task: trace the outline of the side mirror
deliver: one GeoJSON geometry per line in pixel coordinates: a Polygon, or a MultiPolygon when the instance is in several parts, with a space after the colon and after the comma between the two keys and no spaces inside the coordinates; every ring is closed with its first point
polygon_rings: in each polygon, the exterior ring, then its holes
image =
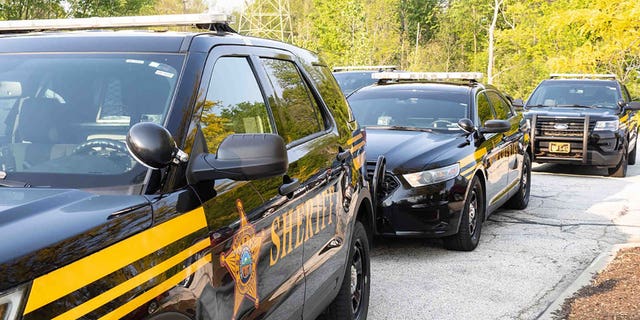
{"type": "Polygon", "coordinates": [[[471,120],[467,118],[463,118],[458,121],[457,124],[462,130],[469,134],[474,132],[475,131],[475,127],[472,120],[471,120]]]}
{"type": "Polygon", "coordinates": [[[514,106],[515,110],[519,111],[520,113],[524,108],[524,101],[521,99],[516,99],[512,101],[512,105],[514,106]]]}
{"type": "Polygon", "coordinates": [[[482,128],[479,129],[480,133],[503,133],[508,131],[511,129],[511,125],[509,121],[505,120],[487,120],[482,128]]]}
{"type": "Polygon", "coordinates": [[[625,109],[630,110],[640,110],[640,102],[633,101],[626,104],[625,109]]]}
{"type": "Polygon", "coordinates": [[[130,129],[125,140],[128,151],[135,160],[147,167],[154,169],[160,169],[165,167],[172,163],[186,162],[189,158],[184,152],[177,148],[175,141],[167,129],[154,123],[148,122],[134,124],[130,129]]]}
{"type": "Polygon", "coordinates": [[[199,182],[226,178],[241,181],[245,181],[281,175],[287,172],[288,166],[288,158],[284,140],[277,134],[232,134],[223,140],[219,146],[216,154],[203,153],[193,158],[187,171],[187,179],[190,184],[195,184],[199,182]]]}

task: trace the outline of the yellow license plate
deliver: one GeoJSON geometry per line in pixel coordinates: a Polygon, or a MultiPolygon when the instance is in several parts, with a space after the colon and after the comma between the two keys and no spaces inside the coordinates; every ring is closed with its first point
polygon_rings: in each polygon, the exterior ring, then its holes
{"type": "Polygon", "coordinates": [[[570,153],[571,150],[570,143],[550,142],[549,145],[549,152],[556,153],[570,153]]]}

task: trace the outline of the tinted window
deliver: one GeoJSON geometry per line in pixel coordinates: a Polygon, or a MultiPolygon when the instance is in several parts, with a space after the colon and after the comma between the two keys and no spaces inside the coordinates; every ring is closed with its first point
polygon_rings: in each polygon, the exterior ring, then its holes
{"type": "Polygon", "coordinates": [[[464,93],[445,92],[427,89],[423,90],[405,89],[385,87],[376,87],[369,90],[355,92],[348,100],[358,123],[363,126],[394,126],[424,128],[428,129],[459,130],[457,123],[459,119],[468,117],[468,95],[464,93]]]}
{"type": "Polygon", "coordinates": [[[509,105],[498,93],[494,92],[487,92],[487,94],[496,114],[497,119],[505,120],[511,117],[512,113],[509,105]]]}
{"type": "Polygon", "coordinates": [[[527,103],[527,107],[536,106],[571,106],[575,105],[591,107],[592,106],[596,107],[617,108],[617,102],[621,97],[618,92],[616,83],[612,81],[546,81],[539,85],[532,95],[527,103]]]}
{"type": "Polygon", "coordinates": [[[495,118],[489,104],[489,102],[484,92],[477,95],[477,100],[478,116],[480,121],[480,125],[484,125],[484,124],[487,120],[491,120],[495,118]]]}
{"type": "Polygon", "coordinates": [[[214,153],[220,143],[227,135],[235,133],[273,133],[264,99],[252,69],[247,59],[243,57],[221,57],[215,64],[206,99],[205,105],[201,119],[202,130],[207,142],[208,150],[214,153]]]}
{"type": "Polygon", "coordinates": [[[124,53],[2,54],[0,60],[0,170],[5,171],[8,179],[28,182],[35,186],[86,188],[126,186],[126,192],[137,192],[128,186],[141,185],[147,170],[130,157],[124,143],[127,132],[132,125],[139,122],[152,122],[164,125],[185,55],[124,53]]]}
{"type": "Polygon", "coordinates": [[[325,128],[318,104],[312,96],[310,91],[301,76],[295,64],[289,61],[273,59],[263,58],[262,61],[268,77],[274,89],[275,99],[271,106],[279,134],[284,138],[286,143],[297,140],[307,136],[324,130],[325,128]]]}

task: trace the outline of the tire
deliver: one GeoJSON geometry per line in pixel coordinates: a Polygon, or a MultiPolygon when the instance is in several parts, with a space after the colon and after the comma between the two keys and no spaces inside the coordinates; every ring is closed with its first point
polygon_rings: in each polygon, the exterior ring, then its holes
{"type": "Polygon", "coordinates": [[[485,202],[483,187],[478,177],[474,176],[470,187],[466,197],[459,230],[457,234],[443,238],[445,248],[450,250],[463,251],[473,251],[477,246],[481,235],[482,223],[484,218],[485,202]]]}
{"type": "Polygon", "coordinates": [[[627,170],[628,164],[628,160],[626,148],[623,151],[622,157],[619,164],[615,167],[611,168],[608,168],[608,175],[612,177],[622,177],[620,178],[626,177],[627,170]]]}
{"type": "Polygon", "coordinates": [[[530,196],[531,180],[531,163],[529,155],[525,152],[523,157],[522,174],[521,173],[519,188],[516,194],[513,195],[508,201],[506,205],[509,208],[519,210],[525,209],[528,205],[529,200],[530,196]]]}
{"type": "Polygon", "coordinates": [[[630,153],[629,152],[628,160],[628,164],[631,165],[635,165],[636,161],[637,146],[634,146],[634,147],[630,153]]]}
{"type": "Polygon", "coordinates": [[[370,286],[370,265],[369,246],[367,234],[364,227],[360,221],[356,221],[352,238],[349,249],[348,263],[340,289],[336,297],[324,312],[323,319],[334,320],[365,320],[367,316],[369,302],[370,286]]]}

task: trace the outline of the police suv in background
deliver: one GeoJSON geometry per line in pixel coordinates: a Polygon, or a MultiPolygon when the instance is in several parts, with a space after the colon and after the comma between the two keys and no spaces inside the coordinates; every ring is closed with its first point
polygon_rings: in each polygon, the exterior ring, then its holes
{"type": "Polygon", "coordinates": [[[640,109],[640,103],[631,101],[631,97],[625,85],[618,81],[614,74],[552,74],[550,79],[544,80],[537,86],[525,104],[522,100],[515,100],[514,103],[524,108],[524,115],[531,127],[532,161],[540,163],[555,163],[596,166],[607,169],[610,176],[625,178],[628,164],[632,165],[636,163],[638,123],[635,113],[640,109]]]}
{"type": "Polygon", "coordinates": [[[0,206],[0,319],[314,319],[322,314],[329,319],[366,319],[370,287],[369,246],[373,225],[371,198],[364,169],[364,139],[329,68],[314,54],[288,44],[238,35],[229,28],[224,15],[161,16],[1,22],[0,31],[0,206]],[[67,32],[59,30],[172,25],[195,25],[209,29],[194,32],[86,31],[67,32]]]}
{"type": "Polygon", "coordinates": [[[367,138],[366,145],[367,167],[377,187],[376,233],[381,235],[435,237],[442,238],[448,249],[469,251],[475,249],[479,242],[482,224],[492,212],[506,204],[512,208],[525,209],[529,202],[531,172],[529,143],[526,124],[499,90],[492,86],[479,83],[481,73],[400,73],[389,72],[372,74],[379,83],[358,90],[347,98],[360,125],[365,127],[367,138]],[[386,157],[386,170],[379,163],[378,154],[386,157]]]}
{"type": "Polygon", "coordinates": [[[346,97],[347,96],[358,89],[375,83],[371,75],[375,73],[387,71],[395,71],[398,66],[384,65],[378,66],[339,66],[333,68],[333,74],[342,90],[346,97]]]}

